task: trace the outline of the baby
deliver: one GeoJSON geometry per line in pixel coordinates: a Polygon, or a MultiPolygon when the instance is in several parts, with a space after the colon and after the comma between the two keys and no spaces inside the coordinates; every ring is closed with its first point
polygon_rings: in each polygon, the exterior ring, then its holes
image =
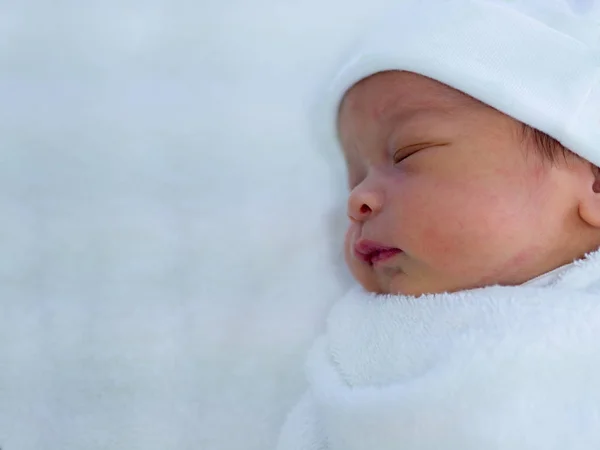
{"type": "Polygon", "coordinates": [[[337,76],[328,98],[326,123],[345,157],[350,191],[347,208],[350,223],[345,240],[345,259],[358,285],[332,308],[325,333],[311,348],[306,366],[309,389],[288,416],[277,447],[282,450],[600,449],[600,116],[600,12],[592,0],[402,0],[337,76]]]}
{"type": "Polygon", "coordinates": [[[458,91],[426,77],[409,72],[387,71],[370,77],[356,84],[345,96],[339,114],[339,133],[347,165],[350,190],[348,213],[351,222],[346,237],[346,261],[353,275],[367,290],[380,293],[418,294],[460,290],[496,284],[517,285],[571,262],[600,247],[600,173],[594,164],[576,155],[548,136],[458,91]]]}

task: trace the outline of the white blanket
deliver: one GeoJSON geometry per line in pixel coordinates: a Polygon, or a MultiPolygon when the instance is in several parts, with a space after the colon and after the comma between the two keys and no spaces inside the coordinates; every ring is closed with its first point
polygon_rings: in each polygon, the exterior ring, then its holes
{"type": "Polygon", "coordinates": [[[346,290],[339,287],[331,259],[339,260],[343,249],[331,236],[344,238],[329,222],[332,183],[328,167],[311,135],[310,107],[319,85],[328,83],[350,41],[393,0],[308,0],[297,2],[274,0],[112,0],[92,1],[0,0],[0,449],[5,450],[272,450],[286,414],[306,388],[303,372],[305,353],[322,329],[331,304],[346,290]]]}
{"type": "Polygon", "coordinates": [[[278,450],[322,450],[511,449],[600,449],[600,253],[596,252],[559,273],[546,286],[490,287],[476,290],[414,298],[405,296],[378,296],[356,289],[343,298],[331,311],[326,335],[317,340],[308,357],[307,371],[310,388],[289,416],[280,436],[278,450]]]}

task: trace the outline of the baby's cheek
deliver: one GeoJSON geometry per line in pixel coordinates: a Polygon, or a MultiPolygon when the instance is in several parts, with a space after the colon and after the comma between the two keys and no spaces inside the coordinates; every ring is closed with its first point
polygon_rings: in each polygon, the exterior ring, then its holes
{"type": "Polygon", "coordinates": [[[431,266],[450,271],[458,275],[473,268],[481,262],[473,261],[490,244],[489,223],[493,218],[494,198],[477,198],[458,189],[447,189],[441,192],[432,193],[418,205],[413,205],[412,210],[422,211],[415,223],[414,235],[420,251],[431,266]]]}
{"type": "Polygon", "coordinates": [[[525,238],[523,232],[528,226],[528,214],[519,203],[520,199],[496,192],[484,192],[479,195],[464,196],[465,202],[461,205],[456,203],[454,208],[445,209],[440,215],[440,226],[427,230],[430,236],[428,239],[432,254],[441,262],[448,264],[457,275],[470,274],[479,274],[483,275],[509,272],[512,266],[523,265],[530,256],[528,252],[522,252],[525,238]]]}
{"type": "Polygon", "coordinates": [[[438,265],[444,267],[456,266],[457,258],[464,257],[467,250],[461,231],[462,227],[457,222],[451,223],[445,221],[441,221],[437,224],[427,224],[420,227],[418,240],[420,241],[422,248],[420,249],[429,261],[431,265],[438,265]]]}

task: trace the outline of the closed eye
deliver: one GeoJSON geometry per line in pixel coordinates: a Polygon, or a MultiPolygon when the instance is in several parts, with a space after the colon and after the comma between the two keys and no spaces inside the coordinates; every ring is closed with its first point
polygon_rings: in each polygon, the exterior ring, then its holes
{"type": "Polygon", "coordinates": [[[418,144],[414,144],[400,149],[395,152],[393,158],[394,164],[397,164],[412,156],[422,150],[433,147],[437,147],[449,145],[446,143],[441,144],[427,143],[420,143],[418,144]]]}
{"type": "Polygon", "coordinates": [[[421,143],[419,144],[415,144],[405,147],[401,148],[395,152],[393,158],[394,164],[397,164],[408,158],[413,155],[419,151],[432,145],[427,143],[421,143]]]}

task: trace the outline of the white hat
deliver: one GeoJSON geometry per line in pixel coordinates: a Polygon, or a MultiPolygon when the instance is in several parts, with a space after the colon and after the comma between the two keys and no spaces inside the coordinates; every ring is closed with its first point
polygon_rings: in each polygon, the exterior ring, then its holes
{"type": "Polygon", "coordinates": [[[346,91],[360,80],[378,72],[390,70],[403,70],[417,73],[442,82],[475,98],[520,121],[549,134],[574,152],[600,167],[600,7],[592,0],[400,0],[397,6],[361,44],[354,58],[340,71],[326,97],[324,124],[331,137],[337,139],[336,123],[339,105],[346,91]]]}

